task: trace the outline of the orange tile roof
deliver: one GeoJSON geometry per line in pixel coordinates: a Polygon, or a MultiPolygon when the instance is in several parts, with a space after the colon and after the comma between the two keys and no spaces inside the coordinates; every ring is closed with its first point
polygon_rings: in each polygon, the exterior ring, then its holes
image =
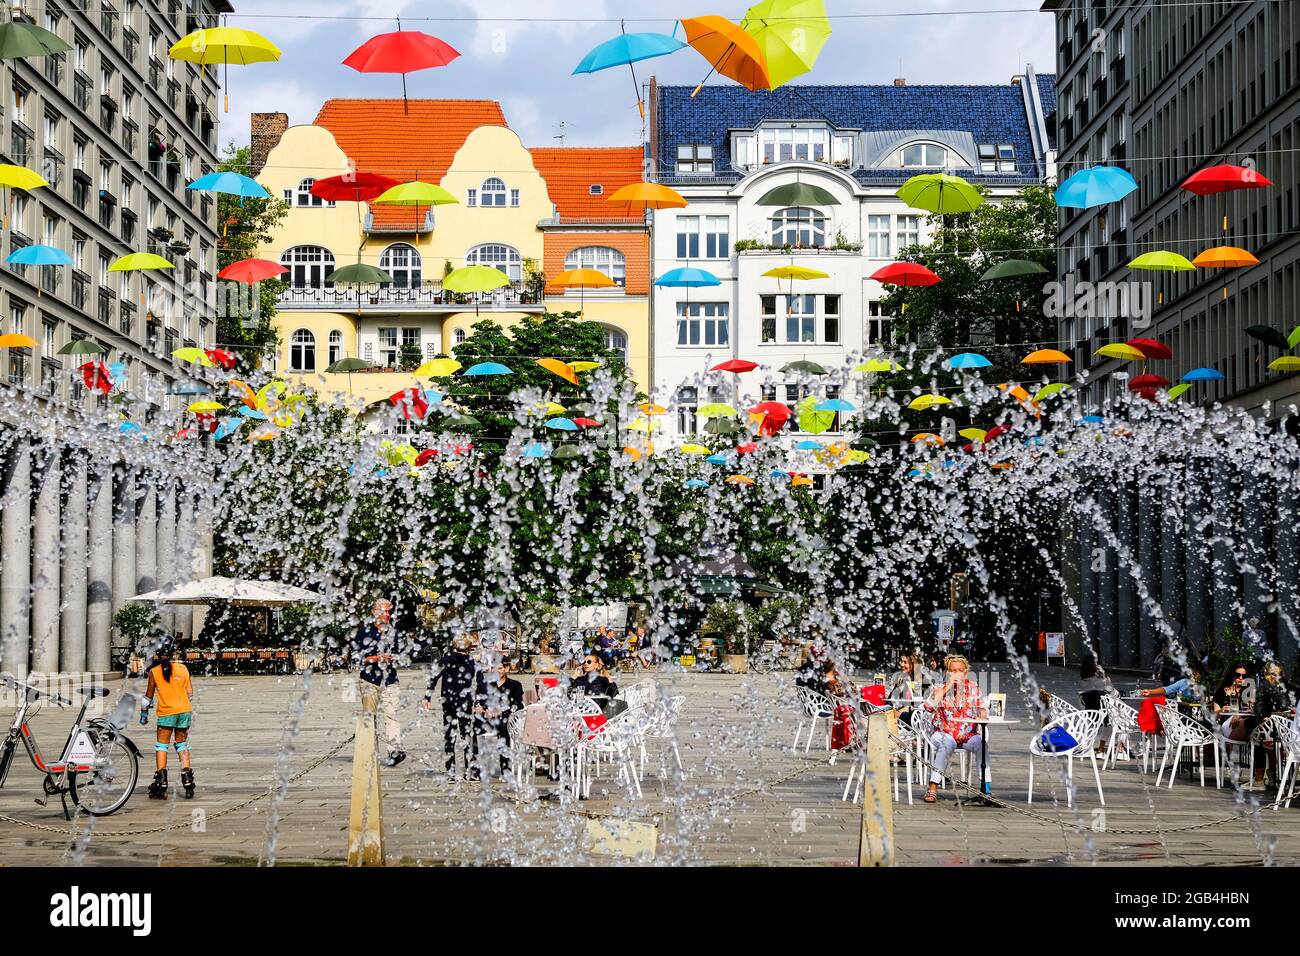
{"type": "MultiPolygon", "coordinates": [[[[649,236],[647,232],[612,231],[594,232],[547,231],[544,237],[544,253],[543,272],[550,278],[565,270],[565,259],[572,250],[589,246],[604,246],[616,249],[625,255],[625,290],[628,295],[647,295],[650,290],[649,236]]],[[[558,295],[565,290],[548,285],[547,295],[558,295]]]]}
{"type": "Polygon", "coordinates": [[[531,149],[534,165],[547,184],[549,196],[563,219],[603,220],[608,219],[620,220],[629,218],[627,210],[608,203],[607,197],[626,184],[642,180],[643,152],[641,147],[545,147],[531,149]],[[592,196],[589,189],[594,183],[602,186],[602,195],[592,196]]]}

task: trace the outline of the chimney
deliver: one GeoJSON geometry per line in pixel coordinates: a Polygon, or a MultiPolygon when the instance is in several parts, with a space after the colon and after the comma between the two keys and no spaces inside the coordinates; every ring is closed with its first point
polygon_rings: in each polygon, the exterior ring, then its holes
{"type": "Polygon", "coordinates": [[[896,87],[904,87],[908,84],[905,78],[895,78],[892,84],[896,87]]]}
{"type": "Polygon", "coordinates": [[[279,142],[288,127],[288,118],[286,113],[252,113],[251,118],[251,167],[250,176],[258,176],[265,164],[270,152],[279,142]]]}

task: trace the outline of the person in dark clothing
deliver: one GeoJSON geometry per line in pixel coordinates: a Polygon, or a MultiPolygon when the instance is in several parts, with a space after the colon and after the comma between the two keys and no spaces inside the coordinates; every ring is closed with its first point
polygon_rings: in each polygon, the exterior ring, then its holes
{"type": "Polygon", "coordinates": [[[401,748],[400,725],[398,719],[399,693],[396,663],[399,635],[391,620],[393,608],[391,602],[382,599],[375,602],[372,609],[373,621],[359,627],[352,642],[352,655],[359,667],[358,680],[380,688],[380,713],[384,730],[383,734],[388,748],[387,766],[395,766],[407,757],[401,748]]]}
{"type": "Polygon", "coordinates": [[[1093,655],[1087,655],[1081,659],[1080,672],[1081,686],[1079,695],[1085,709],[1092,710],[1102,710],[1101,703],[1103,696],[1114,693],[1114,689],[1109,678],[1102,669],[1093,655]]]}
{"type": "Polygon", "coordinates": [[[500,768],[503,775],[510,769],[509,750],[510,746],[509,719],[515,713],[523,709],[523,687],[520,681],[509,678],[510,666],[504,656],[496,668],[495,678],[488,682],[480,672],[477,682],[475,714],[479,732],[484,735],[495,735],[503,747],[500,758],[500,768]]]}
{"type": "Polygon", "coordinates": [[[431,710],[435,686],[440,682],[446,765],[446,772],[451,780],[455,781],[457,760],[456,739],[458,735],[465,751],[465,780],[479,780],[477,736],[473,718],[476,692],[483,679],[474,661],[469,655],[472,645],[468,635],[460,635],[452,642],[452,648],[440,658],[436,665],[437,670],[429,679],[424,700],[425,710],[431,710]]]}
{"type": "Polygon", "coordinates": [[[582,663],[582,673],[571,681],[569,687],[569,695],[581,694],[587,697],[611,699],[617,696],[618,690],[617,684],[601,673],[602,663],[599,657],[593,653],[585,656],[582,663]]]}

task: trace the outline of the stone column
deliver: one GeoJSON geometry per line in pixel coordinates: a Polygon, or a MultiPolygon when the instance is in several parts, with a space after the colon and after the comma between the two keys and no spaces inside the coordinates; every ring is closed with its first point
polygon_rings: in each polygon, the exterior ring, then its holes
{"type": "MultiPolygon", "coordinates": [[[[1158,603],[1163,602],[1163,573],[1161,547],[1161,530],[1159,520],[1159,498],[1154,494],[1139,490],[1138,505],[1138,542],[1139,562],[1150,596],[1158,603]]],[[[1150,614],[1138,603],[1135,608],[1138,619],[1138,665],[1144,668],[1150,666],[1159,648],[1158,632],[1150,614]]]]}
{"type": "MultiPolygon", "coordinates": [[[[1160,603],[1165,616],[1174,615],[1182,625],[1186,624],[1186,604],[1183,586],[1186,563],[1186,553],[1183,523],[1175,509],[1180,504],[1185,504],[1185,499],[1166,487],[1157,498],[1161,539],[1161,574],[1160,603]]],[[[1163,634],[1157,629],[1156,636],[1158,646],[1163,643],[1163,634]]]]}
{"type": "Polygon", "coordinates": [[[136,471],[132,468],[120,465],[114,467],[113,544],[113,562],[112,571],[114,612],[123,606],[136,592],[136,547],[135,543],[138,493],[136,471]]]}
{"type": "MultiPolygon", "coordinates": [[[[195,505],[193,493],[186,487],[182,486],[177,489],[177,514],[175,540],[175,573],[179,580],[190,580],[196,577],[196,569],[201,568],[201,563],[197,555],[198,534],[195,524],[195,505]]],[[[193,635],[193,615],[182,610],[177,616],[177,629],[185,639],[191,639],[193,635]]]]}
{"type": "MultiPolygon", "coordinates": [[[[1119,667],[1132,668],[1139,666],[1139,653],[1137,629],[1137,585],[1133,578],[1131,568],[1117,566],[1117,650],[1119,667]]],[[[1114,490],[1117,496],[1117,532],[1119,540],[1133,559],[1137,559],[1141,570],[1139,542],[1136,537],[1136,520],[1133,487],[1125,482],[1114,490]]],[[[1146,574],[1142,571],[1143,583],[1147,583],[1146,574]]]]}
{"type": "Polygon", "coordinates": [[[61,483],[62,479],[61,450],[55,446],[45,445],[39,452],[40,469],[35,475],[35,511],[33,523],[32,580],[32,670],[47,674],[59,671],[60,543],[61,483]]]}
{"type": "MultiPolygon", "coordinates": [[[[176,576],[175,553],[176,517],[175,510],[175,485],[171,479],[163,479],[158,489],[156,545],[157,543],[157,571],[159,587],[168,587],[181,583],[176,576]]],[[[165,606],[162,618],[164,627],[171,633],[176,632],[178,619],[184,616],[184,612],[165,606]]]]}
{"type": "Polygon", "coordinates": [[[1209,649],[1207,645],[1208,633],[1213,623],[1210,611],[1209,591],[1213,578],[1210,572],[1211,551],[1207,541],[1209,530],[1199,527],[1207,513],[1205,488],[1199,463],[1193,459],[1188,465],[1186,484],[1186,509],[1183,532],[1186,537],[1185,563],[1186,571],[1186,595],[1187,611],[1185,620],[1188,648],[1198,659],[1209,649]]]}
{"type": "Polygon", "coordinates": [[[29,669],[31,541],[31,455],[27,438],[10,433],[2,483],[3,507],[0,512],[0,669],[25,677],[29,669]]]}
{"type": "Polygon", "coordinates": [[[1300,497],[1293,489],[1279,486],[1277,496],[1277,508],[1273,517],[1274,541],[1274,558],[1277,569],[1276,593],[1278,610],[1271,622],[1275,632],[1279,659],[1288,674],[1295,674],[1300,664],[1300,533],[1297,529],[1297,523],[1300,519],[1300,497]]]}
{"type": "MultiPolygon", "coordinates": [[[[1099,533],[1097,542],[1098,582],[1098,607],[1097,643],[1103,666],[1117,666],[1119,662],[1118,618],[1117,609],[1117,583],[1119,579],[1119,558],[1111,546],[1106,533],[1099,533]]],[[[1115,532],[1117,504],[1114,491],[1108,489],[1100,492],[1098,499],[1104,519],[1103,528],[1111,534],[1115,532]]]]}
{"type": "Polygon", "coordinates": [[[88,564],[87,555],[88,509],[87,503],[88,487],[86,459],[84,455],[73,451],[65,461],[64,482],[66,497],[63,517],[62,540],[63,561],[61,584],[63,609],[61,617],[60,650],[60,667],[65,673],[80,673],[87,669],[88,564]]]}
{"type": "Polygon", "coordinates": [[[90,672],[108,672],[111,662],[111,618],[114,608],[113,571],[114,537],[114,490],[113,469],[107,465],[96,469],[87,481],[89,522],[87,573],[87,632],[86,665],[90,672]]]}
{"type": "Polygon", "coordinates": [[[156,590],[159,586],[158,580],[157,539],[158,531],[156,502],[157,498],[155,477],[145,472],[141,477],[139,504],[137,510],[136,538],[135,542],[136,566],[135,594],[156,590]]]}

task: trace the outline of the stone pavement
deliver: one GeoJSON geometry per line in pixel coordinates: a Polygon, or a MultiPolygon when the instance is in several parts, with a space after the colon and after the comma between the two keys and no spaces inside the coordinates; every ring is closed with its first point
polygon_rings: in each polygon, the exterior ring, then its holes
{"type": "MultiPolygon", "coordinates": [[[[425,675],[404,672],[403,725],[408,762],[382,773],[386,851],[390,864],[604,864],[622,861],[592,852],[586,839],[587,817],[627,817],[657,826],[656,865],[855,865],[861,808],[840,801],[847,761],[831,766],[824,750],[790,752],[798,716],[788,702],[790,675],[708,675],[663,671],[655,676],[667,693],[685,695],[679,738],[686,779],[659,773],[660,752],[650,753],[642,801],[630,800],[608,775],[597,781],[592,800],[564,805],[552,798],[518,801],[502,785],[446,784],[430,771],[441,766],[441,720],[418,709],[425,675]]],[[[293,783],[277,807],[260,795],[278,777],[297,774],[351,735],[357,703],[351,674],[309,676],[196,678],[197,715],[192,742],[199,790],[195,800],[148,801],[143,793],[152,773],[152,726],[127,730],[144,751],[139,789],[123,811],[99,820],[64,822],[56,800],[39,808],[40,779],[21,750],[0,797],[0,813],[54,830],[50,832],[0,820],[1,861],[7,865],[254,864],[272,855],[281,864],[339,864],[345,856],[351,755],[350,744],[293,783]],[[173,824],[166,832],[131,833],[173,824]]],[[[1039,765],[1033,818],[1007,809],[959,808],[948,791],[937,806],[901,799],[895,806],[897,853],[900,864],[1142,864],[1147,865],[1300,864],[1300,808],[1255,811],[1257,795],[1201,786],[1187,775],[1159,792],[1133,761],[1103,774],[1107,805],[1101,813],[1088,765],[1077,766],[1078,801],[1067,810],[1060,778],[1039,765]],[[1214,827],[1178,830],[1226,819],[1214,827]]],[[[1031,725],[1027,722],[993,731],[990,750],[996,793],[1024,810],[1031,725]]],[[[49,750],[61,744],[74,712],[46,706],[31,722],[49,750]]],[[[1009,716],[1025,719],[1027,708],[1007,665],[986,665],[1008,696],[1009,716]]],[[[1072,700],[1078,685],[1071,672],[1034,665],[1034,677],[1072,700]]]]}

